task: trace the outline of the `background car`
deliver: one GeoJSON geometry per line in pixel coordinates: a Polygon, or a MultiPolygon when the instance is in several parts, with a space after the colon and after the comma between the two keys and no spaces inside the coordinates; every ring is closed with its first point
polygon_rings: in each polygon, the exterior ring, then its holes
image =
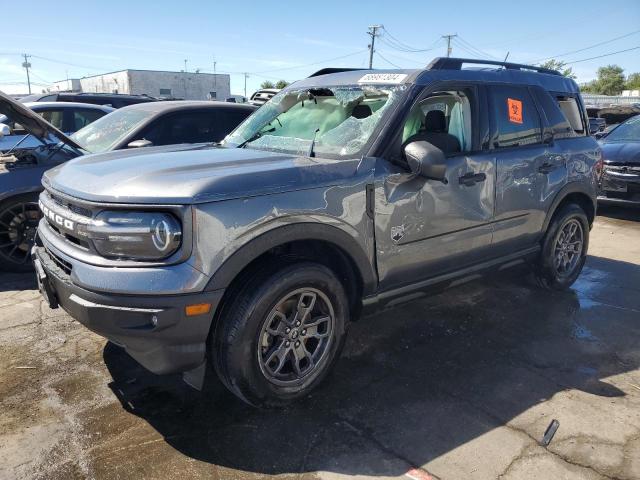
{"type": "Polygon", "coordinates": [[[42,190],[41,179],[45,171],[70,159],[89,153],[137,147],[151,147],[157,150],[169,148],[173,150],[199,149],[209,147],[223,138],[257,108],[252,106],[219,102],[157,102],[134,105],[114,111],[77,132],[70,138],[35,112],[0,92],[0,113],[17,122],[32,136],[39,140],[40,145],[30,148],[17,147],[9,153],[0,154],[0,270],[27,271],[32,268],[29,255],[40,216],[38,205],[38,193],[42,190]],[[167,147],[172,144],[183,144],[179,146],[167,147]]]}
{"type": "Polygon", "coordinates": [[[75,133],[71,138],[89,153],[96,153],[119,149],[189,143],[208,143],[220,141],[257,108],[251,105],[223,102],[201,101],[165,101],[133,105],[118,110],[75,133]]]}
{"type": "Polygon", "coordinates": [[[622,123],[614,128],[600,140],[603,158],[603,170],[598,200],[602,202],[624,204],[640,204],[640,115],[636,115],[622,123]]]}
{"type": "Polygon", "coordinates": [[[78,102],[110,106],[114,108],[120,108],[131,105],[141,103],[145,103],[159,101],[159,99],[145,95],[112,94],[108,93],[47,93],[43,94],[35,94],[22,97],[18,100],[22,103],[35,102],[78,102]]]}
{"type": "Polygon", "coordinates": [[[280,89],[267,88],[269,89],[261,89],[253,93],[249,99],[249,103],[256,106],[260,106],[268,101],[280,91],[280,89]]]}
{"type": "MultiPolygon", "coordinates": [[[[113,111],[112,107],[91,104],[70,102],[30,102],[24,104],[41,116],[59,130],[67,134],[71,134],[113,111]]],[[[0,141],[0,152],[6,151],[13,147],[19,142],[24,139],[20,144],[21,148],[26,148],[38,146],[42,143],[35,137],[23,138],[29,134],[18,122],[13,120],[4,115],[0,115],[0,123],[9,126],[9,134],[5,134],[0,141]]]]}

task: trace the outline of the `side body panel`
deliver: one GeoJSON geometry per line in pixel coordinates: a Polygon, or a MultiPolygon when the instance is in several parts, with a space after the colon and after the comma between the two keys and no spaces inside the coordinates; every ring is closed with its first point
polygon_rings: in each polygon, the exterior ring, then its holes
{"type": "Polygon", "coordinates": [[[446,175],[447,183],[418,177],[382,159],[378,161],[376,173],[375,204],[377,263],[381,290],[411,283],[472,264],[489,254],[493,231],[491,223],[493,216],[495,188],[495,163],[492,155],[483,154],[461,155],[449,158],[446,175]],[[472,186],[461,185],[459,178],[469,172],[484,173],[487,180],[472,186]]]}

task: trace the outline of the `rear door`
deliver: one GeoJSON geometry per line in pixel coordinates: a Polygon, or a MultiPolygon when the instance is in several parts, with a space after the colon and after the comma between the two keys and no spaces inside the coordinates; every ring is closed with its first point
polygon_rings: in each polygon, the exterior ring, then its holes
{"type": "Polygon", "coordinates": [[[549,159],[548,152],[550,138],[543,138],[543,121],[529,88],[525,86],[511,85],[491,85],[487,87],[491,120],[491,145],[496,161],[496,185],[493,251],[496,255],[508,254],[534,245],[543,224],[545,212],[541,201],[542,193],[542,170],[549,159]]]}

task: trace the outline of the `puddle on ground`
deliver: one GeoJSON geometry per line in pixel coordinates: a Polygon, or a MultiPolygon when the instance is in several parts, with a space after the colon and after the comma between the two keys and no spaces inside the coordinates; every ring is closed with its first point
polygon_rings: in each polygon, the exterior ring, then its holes
{"type": "Polygon", "coordinates": [[[585,266],[581,274],[571,288],[576,292],[580,305],[581,309],[589,309],[603,304],[602,303],[594,299],[595,294],[599,292],[606,283],[609,274],[604,271],[585,266]]]}
{"type": "Polygon", "coordinates": [[[582,325],[575,323],[572,333],[573,337],[579,340],[591,341],[594,342],[598,340],[598,339],[589,329],[582,325]]]}

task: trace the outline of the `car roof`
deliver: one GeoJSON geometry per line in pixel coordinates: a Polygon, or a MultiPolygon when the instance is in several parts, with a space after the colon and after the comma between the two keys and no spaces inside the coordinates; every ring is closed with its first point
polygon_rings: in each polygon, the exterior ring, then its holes
{"type": "Polygon", "coordinates": [[[37,110],[43,108],[52,107],[75,108],[92,109],[104,111],[108,111],[109,112],[115,110],[115,108],[104,105],[100,105],[87,103],[75,102],[27,102],[23,104],[27,106],[32,109],[37,110]]]}
{"type": "Polygon", "coordinates": [[[578,85],[572,79],[562,76],[559,72],[535,66],[485,60],[454,58],[436,58],[427,66],[423,69],[383,69],[379,70],[359,69],[323,69],[309,77],[292,84],[292,88],[305,87],[351,85],[360,83],[365,84],[404,84],[425,85],[438,81],[450,80],[463,82],[468,81],[487,83],[497,83],[539,86],[549,91],[573,93],[579,93],[578,85]],[[480,65],[473,68],[463,68],[463,64],[480,65]]]}
{"type": "Polygon", "coordinates": [[[224,108],[242,110],[256,110],[255,106],[247,104],[240,104],[231,102],[211,101],[204,100],[200,101],[178,100],[176,101],[165,101],[142,103],[127,106],[122,108],[121,110],[137,110],[156,113],[200,108],[212,108],[210,109],[224,108]]]}

